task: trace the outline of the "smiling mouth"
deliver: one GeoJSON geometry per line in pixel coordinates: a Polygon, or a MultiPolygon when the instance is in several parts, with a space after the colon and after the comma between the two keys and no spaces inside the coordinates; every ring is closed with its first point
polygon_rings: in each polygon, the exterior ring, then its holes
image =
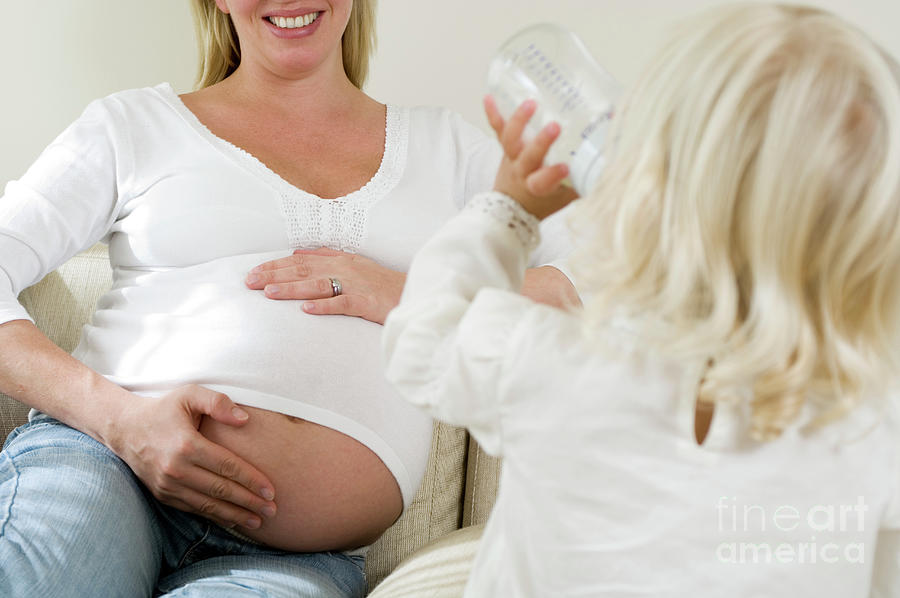
{"type": "Polygon", "coordinates": [[[318,12],[309,13],[305,15],[294,17],[287,17],[273,16],[267,17],[268,21],[277,27],[283,29],[293,29],[305,27],[311,24],[318,18],[321,13],[317,11],[318,12]]]}

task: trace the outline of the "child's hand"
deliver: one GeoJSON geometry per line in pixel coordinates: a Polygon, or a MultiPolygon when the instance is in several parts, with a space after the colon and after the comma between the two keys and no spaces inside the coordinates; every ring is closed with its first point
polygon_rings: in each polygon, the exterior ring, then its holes
{"type": "Polygon", "coordinates": [[[542,166],[547,152],[560,133],[560,126],[551,122],[532,140],[526,143],[521,140],[522,132],[537,108],[534,100],[527,100],[516,110],[506,123],[501,116],[492,97],[488,95],[483,102],[489,123],[497,135],[505,154],[495,181],[495,189],[517,200],[525,209],[536,217],[542,219],[564,207],[578,196],[572,188],[560,184],[570,174],[566,164],[542,166]]]}

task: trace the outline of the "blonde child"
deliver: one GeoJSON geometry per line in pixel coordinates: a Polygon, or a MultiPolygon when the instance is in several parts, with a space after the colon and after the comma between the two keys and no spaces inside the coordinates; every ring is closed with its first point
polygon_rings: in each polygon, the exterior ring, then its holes
{"type": "Polygon", "coordinates": [[[835,597],[900,595],[900,467],[894,398],[900,325],[900,81],[895,63],[866,36],[835,16],[811,8],[741,3],[716,9],[688,23],[663,50],[621,104],[606,171],[596,190],[572,208],[580,245],[573,262],[586,306],[565,311],[542,306],[516,295],[541,219],[571,199],[559,184],[567,174],[564,165],[542,166],[543,157],[559,130],[552,124],[530,143],[519,138],[535,106],[527,102],[505,123],[489,101],[486,110],[507,154],[493,191],[474,201],[421,251],[412,266],[400,306],[387,319],[384,338],[388,377],[407,397],[445,421],[467,426],[486,451],[505,458],[499,493],[467,586],[467,596],[636,596],[835,597]]]}

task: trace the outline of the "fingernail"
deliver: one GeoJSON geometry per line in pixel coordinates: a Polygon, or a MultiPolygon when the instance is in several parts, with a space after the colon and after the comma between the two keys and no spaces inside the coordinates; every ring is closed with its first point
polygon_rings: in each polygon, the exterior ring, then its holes
{"type": "Polygon", "coordinates": [[[232,415],[236,418],[240,420],[246,420],[249,418],[249,414],[244,410],[238,407],[234,407],[232,410],[232,415]]]}
{"type": "Polygon", "coordinates": [[[278,285],[272,284],[270,285],[266,285],[265,290],[266,293],[270,295],[278,294],[280,290],[280,286],[278,285]]]}
{"type": "Polygon", "coordinates": [[[311,302],[308,302],[303,304],[302,309],[305,311],[310,312],[314,311],[315,307],[315,304],[311,302]]]}
{"type": "Polygon", "coordinates": [[[252,529],[258,529],[261,525],[261,520],[254,517],[250,517],[246,522],[245,527],[252,529]]]}
{"type": "Polygon", "coordinates": [[[248,284],[255,284],[259,282],[260,280],[260,276],[256,274],[250,274],[248,275],[246,280],[248,284]]]}
{"type": "Polygon", "coordinates": [[[251,269],[250,272],[253,273],[262,271],[262,269],[261,265],[260,265],[251,269]]]}
{"type": "Polygon", "coordinates": [[[266,517],[271,518],[275,516],[276,512],[275,508],[270,506],[264,506],[261,510],[263,515],[266,517]]]}
{"type": "Polygon", "coordinates": [[[272,489],[265,487],[260,490],[260,495],[266,500],[270,501],[274,499],[274,493],[272,489]]]}

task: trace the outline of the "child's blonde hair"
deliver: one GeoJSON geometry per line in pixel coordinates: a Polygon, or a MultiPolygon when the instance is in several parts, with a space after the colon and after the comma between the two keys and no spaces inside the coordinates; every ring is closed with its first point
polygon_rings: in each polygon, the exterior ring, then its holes
{"type": "Polygon", "coordinates": [[[776,438],[812,400],[822,423],[844,414],[865,396],[884,391],[897,375],[897,335],[900,330],[900,81],[896,64],[865,35],[836,17],[816,9],[754,3],[718,8],[689,23],[666,47],[625,99],[614,131],[609,166],[596,191],[576,208],[572,222],[585,239],[575,259],[575,273],[587,295],[585,314],[595,326],[623,316],[664,355],[686,364],[709,364],[699,391],[700,400],[717,401],[752,395],[752,432],[758,439],[776,438]]]}

